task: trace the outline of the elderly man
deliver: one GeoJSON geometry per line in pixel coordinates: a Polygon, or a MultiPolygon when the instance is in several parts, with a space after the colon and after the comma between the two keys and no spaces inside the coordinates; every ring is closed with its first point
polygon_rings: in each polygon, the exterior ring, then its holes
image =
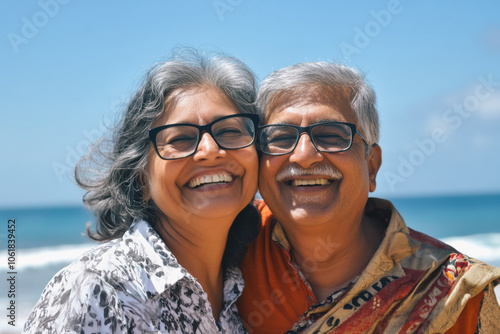
{"type": "Polygon", "coordinates": [[[264,201],[259,206],[263,220],[263,227],[257,239],[250,247],[242,265],[246,286],[238,306],[246,327],[252,333],[482,333],[500,333],[500,310],[493,289],[500,276],[500,268],[492,267],[459,253],[451,247],[406,226],[402,218],[389,201],[367,197],[376,187],[376,176],[381,164],[378,116],[375,106],[375,93],[357,70],[340,65],[320,62],[298,64],[275,72],[264,80],[259,90],[258,105],[263,123],[259,137],[262,152],[259,188],[264,201]]]}

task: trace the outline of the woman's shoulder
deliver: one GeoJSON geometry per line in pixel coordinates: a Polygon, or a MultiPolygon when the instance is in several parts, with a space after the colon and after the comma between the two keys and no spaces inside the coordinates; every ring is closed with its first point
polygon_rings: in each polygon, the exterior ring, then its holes
{"type": "Polygon", "coordinates": [[[86,278],[93,277],[98,277],[102,280],[112,284],[120,284],[121,281],[135,281],[142,271],[150,271],[152,267],[156,268],[169,263],[169,260],[175,261],[170,252],[148,223],[142,221],[133,224],[129,229],[122,237],[102,243],[84,253],[75,261],[63,269],[52,279],[59,282],[64,282],[81,281],[86,278]]]}
{"type": "Polygon", "coordinates": [[[82,287],[87,286],[90,290],[99,282],[119,291],[123,290],[123,286],[127,285],[128,290],[136,288],[142,295],[141,287],[148,286],[152,291],[155,286],[159,291],[168,283],[172,283],[189,274],[178,263],[176,259],[156,232],[148,223],[141,221],[133,224],[122,237],[100,244],[81,255],[78,259],[64,268],[55,275],[46,287],[48,294],[55,290],[62,290],[75,285],[82,287]]]}
{"type": "MultiPolygon", "coordinates": [[[[121,239],[116,239],[98,245],[82,254],[79,258],[57,272],[48,283],[43,293],[39,303],[54,296],[59,296],[61,302],[66,302],[71,295],[75,296],[80,292],[87,290],[92,290],[108,281],[109,273],[114,273],[116,277],[123,277],[121,274],[130,270],[131,264],[127,264],[126,257],[121,250],[121,239]]],[[[87,291],[82,293],[87,294],[87,291]]]]}
{"type": "Polygon", "coordinates": [[[80,257],[62,269],[54,276],[53,281],[61,282],[66,281],[67,283],[70,279],[81,280],[85,277],[90,276],[102,276],[103,272],[110,271],[115,271],[118,269],[125,269],[123,265],[128,262],[124,260],[128,255],[124,253],[123,246],[123,239],[121,238],[101,243],[80,255],[80,257]]]}
{"type": "Polygon", "coordinates": [[[161,267],[160,263],[155,266],[152,262],[157,260],[148,258],[153,253],[157,253],[150,242],[148,225],[144,225],[143,232],[134,225],[120,238],[102,243],[81,255],[78,259],[59,271],[48,283],[39,300],[29,317],[26,327],[27,333],[42,329],[52,332],[80,331],[83,327],[91,327],[100,322],[105,323],[125,323],[125,313],[132,309],[138,312],[150,294],[147,293],[155,287],[161,288],[163,282],[156,282],[149,274],[153,268],[161,267]]]}
{"type": "MultiPolygon", "coordinates": [[[[104,280],[98,268],[108,263],[114,263],[107,254],[117,248],[119,241],[110,241],[97,246],[86,252],[78,259],[62,269],[48,282],[40,298],[28,318],[24,329],[25,333],[46,332],[82,332],[83,325],[91,320],[89,310],[92,305],[100,305],[99,301],[109,304],[109,298],[115,294],[113,287],[104,280]]],[[[115,307],[110,304],[109,310],[115,312],[115,307]]],[[[96,312],[92,312],[96,317],[100,315],[96,312]]]]}

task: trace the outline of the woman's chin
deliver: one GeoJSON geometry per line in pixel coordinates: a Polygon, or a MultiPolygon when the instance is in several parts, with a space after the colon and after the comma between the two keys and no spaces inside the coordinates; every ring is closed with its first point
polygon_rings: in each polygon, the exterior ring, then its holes
{"type": "Polygon", "coordinates": [[[225,198],[221,197],[207,202],[203,205],[194,208],[193,212],[195,211],[199,213],[200,216],[206,219],[227,219],[234,220],[239,213],[250,201],[247,202],[235,201],[235,198],[225,198]]]}

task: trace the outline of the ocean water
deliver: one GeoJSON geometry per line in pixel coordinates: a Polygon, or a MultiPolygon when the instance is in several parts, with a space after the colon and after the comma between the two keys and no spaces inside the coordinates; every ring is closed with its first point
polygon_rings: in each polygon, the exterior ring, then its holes
{"type": "MultiPolygon", "coordinates": [[[[0,233],[0,270],[3,274],[0,280],[0,309],[4,310],[0,319],[0,333],[19,333],[26,319],[48,281],[61,269],[96,244],[85,236],[86,224],[95,224],[93,215],[82,207],[55,207],[51,208],[0,209],[0,218],[2,222],[0,233]],[[6,310],[11,299],[7,295],[8,288],[5,276],[9,270],[7,249],[8,231],[7,224],[9,219],[15,219],[16,259],[15,263],[16,281],[16,327],[7,325],[6,310]]],[[[410,227],[440,239],[469,255],[496,266],[500,266],[500,194],[486,195],[437,197],[395,198],[390,199],[410,227]]]]}
{"type": "Polygon", "coordinates": [[[82,253],[96,245],[85,234],[87,223],[94,224],[94,219],[92,214],[82,207],[71,207],[35,208],[0,210],[0,221],[2,222],[0,230],[0,271],[2,275],[0,279],[0,309],[2,310],[0,319],[0,334],[20,333],[27,317],[50,279],[61,269],[72,261],[79,257],[82,253]],[[15,293],[16,317],[15,328],[7,323],[12,319],[6,318],[7,308],[12,299],[7,295],[11,285],[5,280],[11,276],[8,272],[16,272],[15,293]],[[8,247],[8,240],[15,240],[16,255],[13,268],[9,268],[8,247]],[[15,219],[15,238],[9,237],[8,222],[15,219]]]}

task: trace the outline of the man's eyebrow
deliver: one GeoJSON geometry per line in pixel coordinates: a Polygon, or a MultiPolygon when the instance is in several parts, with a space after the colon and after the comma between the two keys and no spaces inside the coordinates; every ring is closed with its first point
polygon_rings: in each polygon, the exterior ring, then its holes
{"type": "MultiPolygon", "coordinates": [[[[328,123],[337,122],[345,122],[345,121],[337,119],[321,119],[309,125],[318,124],[328,123]]],[[[294,124],[283,121],[280,122],[272,123],[263,124],[266,125],[296,125],[294,124]]]]}
{"type": "Polygon", "coordinates": [[[278,122],[276,123],[268,123],[263,125],[293,125],[293,124],[285,122],[278,122]]]}
{"type": "Polygon", "coordinates": [[[342,120],[334,119],[322,119],[320,120],[319,120],[315,123],[314,124],[330,123],[333,122],[343,122],[342,120]]]}

